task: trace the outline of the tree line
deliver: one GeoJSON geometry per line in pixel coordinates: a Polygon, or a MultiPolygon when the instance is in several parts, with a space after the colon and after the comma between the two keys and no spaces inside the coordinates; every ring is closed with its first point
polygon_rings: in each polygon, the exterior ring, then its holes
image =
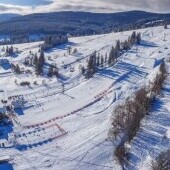
{"type": "Polygon", "coordinates": [[[68,43],[68,39],[67,35],[49,35],[45,37],[44,44],[42,46],[43,49],[46,50],[53,48],[53,47],[67,43],[68,43]]]}
{"type": "Polygon", "coordinates": [[[131,49],[134,44],[135,44],[139,45],[141,42],[141,33],[136,33],[134,30],[130,37],[129,38],[123,42],[122,42],[119,40],[116,41],[116,45],[112,47],[109,53],[109,56],[106,52],[105,56],[98,54],[98,56],[96,51],[89,57],[87,65],[87,69],[86,70],[83,66],[82,69],[82,73],[86,76],[84,77],[89,78],[93,76],[97,70],[98,68],[102,68],[106,65],[111,66],[116,63],[118,58],[125,52],[126,52],[131,49]]]}
{"type": "Polygon", "coordinates": [[[152,170],[169,170],[170,168],[170,150],[168,147],[168,149],[160,153],[157,158],[153,161],[152,162],[152,167],[151,165],[152,170]]]}
{"type": "MultiPolygon", "coordinates": [[[[26,66],[30,65],[28,66],[33,66],[35,69],[35,74],[38,76],[40,76],[44,74],[43,72],[43,68],[45,63],[45,56],[44,52],[42,48],[40,48],[39,53],[39,57],[36,52],[34,55],[31,50],[29,54],[32,56],[24,59],[26,60],[22,63],[25,64],[26,66]]],[[[57,77],[59,76],[59,72],[57,66],[55,65],[49,65],[48,68],[47,76],[50,77],[56,76],[57,77]]],[[[11,63],[12,70],[17,74],[21,74],[23,72],[20,68],[18,64],[14,65],[16,64],[11,63]]]]}
{"type": "Polygon", "coordinates": [[[124,103],[125,104],[118,105],[114,110],[113,115],[114,115],[111,121],[112,122],[111,127],[109,134],[111,140],[116,142],[117,140],[117,145],[115,150],[114,153],[119,162],[123,167],[128,161],[128,149],[126,148],[126,144],[131,142],[136,135],[140,127],[141,122],[146,115],[149,114],[149,111],[153,102],[154,102],[156,97],[160,92],[162,88],[164,81],[166,78],[166,69],[164,61],[160,66],[159,72],[152,83],[150,83],[148,87],[144,87],[137,91],[132,99],[128,98],[124,103]]]}

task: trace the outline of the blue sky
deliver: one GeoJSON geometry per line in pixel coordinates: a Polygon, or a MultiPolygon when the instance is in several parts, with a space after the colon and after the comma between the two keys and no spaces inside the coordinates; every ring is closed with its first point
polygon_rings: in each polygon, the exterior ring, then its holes
{"type": "Polygon", "coordinates": [[[47,5],[53,2],[51,1],[52,2],[45,0],[0,0],[0,3],[3,4],[10,4],[14,5],[27,6],[34,6],[43,5],[47,5]]]}
{"type": "Polygon", "coordinates": [[[138,10],[142,10],[151,12],[170,13],[170,0],[0,0],[0,13],[17,13],[21,14],[40,13],[48,12],[65,11],[79,11],[98,12],[110,13],[122,11],[138,10]]]}

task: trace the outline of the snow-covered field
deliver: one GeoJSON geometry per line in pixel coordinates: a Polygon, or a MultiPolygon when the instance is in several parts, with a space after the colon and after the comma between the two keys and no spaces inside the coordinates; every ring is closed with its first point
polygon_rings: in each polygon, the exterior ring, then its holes
{"type": "MultiPolygon", "coordinates": [[[[11,70],[0,66],[0,90],[5,90],[8,96],[22,95],[27,102],[23,110],[16,111],[16,115],[12,118],[13,124],[12,129],[6,129],[6,135],[0,136],[0,143],[5,143],[6,148],[0,148],[0,156],[10,156],[10,162],[15,170],[95,170],[107,170],[111,169],[118,170],[122,168],[113,158],[114,145],[108,139],[108,133],[110,126],[110,119],[114,106],[129,96],[135,91],[149,81],[153,73],[157,71],[157,66],[161,63],[162,59],[170,58],[170,29],[165,29],[162,27],[155,27],[136,31],[142,34],[142,42],[140,46],[135,46],[129,51],[121,56],[116,64],[111,67],[106,67],[95,74],[91,79],[87,80],[82,76],[79,69],[80,65],[85,65],[90,54],[95,51],[104,55],[109,52],[118,39],[122,41],[127,39],[132,32],[112,33],[104,35],[70,38],[69,43],[53,49],[44,54],[48,63],[56,63],[60,71],[63,76],[63,80],[58,80],[56,78],[38,77],[33,73],[29,74],[15,75],[11,70]],[[31,82],[31,87],[20,87],[16,82],[28,81],[31,82]],[[67,50],[70,45],[73,49],[77,48],[77,53],[70,55],[67,54],[67,50]],[[62,93],[62,81],[65,83],[65,92],[62,93]],[[73,72],[69,72],[71,68],[75,68],[73,72]],[[33,81],[37,81],[38,85],[34,85],[33,81]],[[63,67],[68,64],[67,68],[63,67]]],[[[144,119],[140,130],[132,144],[130,161],[132,168],[137,170],[144,169],[149,170],[151,161],[163,150],[170,147],[170,85],[169,87],[170,79],[168,78],[162,93],[158,98],[152,109],[151,114],[144,119]],[[163,140],[165,134],[169,137],[163,140]]],[[[15,56],[5,57],[2,51],[0,59],[8,59],[10,62],[17,63],[25,69],[33,70],[33,68],[26,68],[22,63],[23,59],[29,56],[30,49],[34,53],[39,51],[39,46],[43,42],[13,45],[21,52],[15,56]]]]}

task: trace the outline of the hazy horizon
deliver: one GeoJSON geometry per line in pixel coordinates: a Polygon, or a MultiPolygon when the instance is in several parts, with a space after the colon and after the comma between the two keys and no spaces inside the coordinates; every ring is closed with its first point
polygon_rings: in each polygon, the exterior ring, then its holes
{"type": "Polygon", "coordinates": [[[79,0],[68,0],[64,2],[61,0],[1,0],[0,3],[0,14],[5,13],[14,13],[23,15],[27,14],[36,13],[61,12],[59,11],[79,11],[83,12],[104,13],[112,13],[119,12],[136,10],[149,12],[158,13],[170,13],[170,1],[168,0],[161,0],[163,1],[157,0],[132,0],[128,2],[129,1],[121,0],[105,0],[104,2],[101,0],[92,0],[94,1],[86,0],[87,1],[79,0]]]}

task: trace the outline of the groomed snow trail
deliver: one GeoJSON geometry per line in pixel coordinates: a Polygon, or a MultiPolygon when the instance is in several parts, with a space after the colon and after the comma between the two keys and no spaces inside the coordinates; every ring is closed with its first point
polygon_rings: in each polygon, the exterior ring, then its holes
{"type": "MultiPolygon", "coordinates": [[[[95,51],[100,51],[101,54],[105,55],[115,43],[117,39],[124,40],[128,38],[132,31],[120,33],[112,33],[103,35],[83,37],[71,38],[69,44],[56,48],[45,53],[46,57],[51,56],[52,60],[56,62],[58,67],[61,69],[61,74],[65,75],[65,92],[62,94],[61,82],[54,78],[52,79],[27,75],[23,75],[17,76],[11,73],[7,76],[0,76],[1,81],[0,83],[2,87],[7,89],[8,94],[12,96],[19,95],[23,96],[28,102],[22,112],[17,112],[17,114],[13,119],[14,124],[13,131],[8,134],[10,139],[5,143],[10,148],[0,148],[1,155],[7,155],[11,156],[11,160],[14,170],[81,170],[108,170],[113,169],[117,170],[121,169],[118,163],[113,160],[113,144],[108,139],[108,133],[110,126],[110,119],[114,107],[141,87],[148,82],[148,78],[160,62],[170,54],[170,29],[164,30],[163,27],[155,27],[136,31],[142,33],[142,42],[140,46],[135,46],[129,51],[121,56],[116,64],[112,67],[106,67],[102,70],[99,70],[90,80],[85,80],[83,76],[79,74],[78,66],[86,63],[87,56],[95,51]],[[20,87],[14,83],[16,78],[18,82],[26,80],[33,82],[35,78],[39,85],[36,86],[32,85],[31,88],[25,87],[20,87]],[[73,48],[77,48],[79,53],[77,55],[63,56],[67,51],[67,46],[73,44],[73,48]],[[71,73],[68,68],[63,69],[63,63],[75,68],[75,72],[71,73]],[[164,41],[164,34],[167,34],[167,41],[164,41]],[[45,80],[45,84],[40,83],[45,80]]],[[[139,134],[132,145],[132,152],[133,156],[131,162],[137,170],[141,167],[146,168],[149,161],[147,163],[148,152],[158,147],[163,148],[164,142],[156,143],[151,146],[152,142],[147,144],[143,137],[145,134],[151,137],[150,132],[153,131],[153,135],[159,136],[160,129],[153,121],[158,124],[157,119],[161,119],[162,125],[161,133],[169,130],[163,126],[168,115],[164,112],[168,109],[168,86],[164,91],[165,97],[162,99],[164,103],[164,107],[159,108],[162,112],[156,111],[155,117],[150,117],[146,120],[148,124],[144,125],[144,129],[149,130],[149,133],[139,134]],[[142,152],[138,155],[139,145],[142,152]]],[[[16,58],[8,59],[19,63],[28,56],[30,50],[34,52],[38,51],[39,42],[37,43],[14,45],[22,51],[16,58]]]]}

